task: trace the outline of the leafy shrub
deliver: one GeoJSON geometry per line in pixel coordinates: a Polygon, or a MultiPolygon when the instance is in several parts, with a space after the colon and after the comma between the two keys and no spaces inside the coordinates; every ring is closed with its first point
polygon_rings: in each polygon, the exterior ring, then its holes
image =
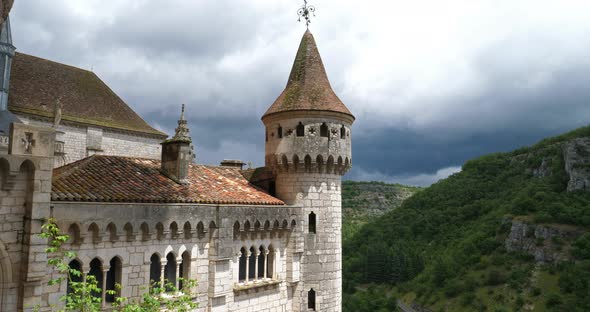
{"type": "Polygon", "coordinates": [[[562,298],[559,294],[553,293],[552,293],[547,296],[545,301],[547,306],[549,307],[553,307],[558,305],[562,303],[562,298]]]}

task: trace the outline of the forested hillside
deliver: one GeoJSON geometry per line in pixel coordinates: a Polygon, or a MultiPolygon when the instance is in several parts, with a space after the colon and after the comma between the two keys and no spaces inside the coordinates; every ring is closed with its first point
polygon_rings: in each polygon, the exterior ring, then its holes
{"type": "Polygon", "coordinates": [[[590,127],[584,127],[558,137],[544,140],[533,146],[506,153],[488,155],[465,163],[462,171],[419,192],[405,201],[401,206],[365,224],[351,237],[346,237],[343,244],[344,296],[344,309],[351,312],[374,311],[392,311],[396,299],[434,311],[590,311],[590,127]]]}

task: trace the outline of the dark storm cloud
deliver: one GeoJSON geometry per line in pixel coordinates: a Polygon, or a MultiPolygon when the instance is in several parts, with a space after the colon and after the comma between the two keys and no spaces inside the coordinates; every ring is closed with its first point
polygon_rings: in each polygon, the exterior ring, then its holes
{"type": "MultiPolygon", "coordinates": [[[[360,7],[351,1],[326,1],[316,3],[318,17],[312,27],[334,89],[358,118],[354,126],[354,167],[348,178],[376,179],[426,185],[457,170],[468,159],[492,152],[509,150],[587,124],[590,117],[590,64],[588,60],[590,23],[584,14],[590,7],[586,2],[572,2],[570,6],[529,1],[511,2],[499,7],[496,1],[437,3],[428,2],[429,10],[425,10],[423,1],[368,1],[360,7]]],[[[135,0],[121,1],[17,0],[11,16],[15,46],[21,51],[95,71],[106,83],[149,122],[168,133],[174,132],[181,102],[187,104],[187,114],[199,162],[217,163],[224,158],[237,158],[262,166],[264,159],[264,132],[260,117],[284,87],[304,26],[295,24],[294,10],[300,1],[231,0],[211,1],[175,1],[135,0]]]]}

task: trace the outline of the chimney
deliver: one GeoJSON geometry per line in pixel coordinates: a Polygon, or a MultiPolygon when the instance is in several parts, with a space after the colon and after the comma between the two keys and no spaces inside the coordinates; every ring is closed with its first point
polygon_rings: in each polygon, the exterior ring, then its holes
{"type": "Polygon", "coordinates": [[[223,167],[227,167],[238,168],[241,170],[245,164],[240,160],[235,160],[225,159],[219,164],[223,167]]]}
{"type": "Polygon", "coordinates": [[[178,121],[178,126],[175,131],[175,135],[171,138],[161,143],[162,147],[161,168],[162,173],[181,184],[188,184],[189,167],[194,157],[192,147],[192,142],[184,115],[185,105],[183,104],[180,118],[178,121]]]}

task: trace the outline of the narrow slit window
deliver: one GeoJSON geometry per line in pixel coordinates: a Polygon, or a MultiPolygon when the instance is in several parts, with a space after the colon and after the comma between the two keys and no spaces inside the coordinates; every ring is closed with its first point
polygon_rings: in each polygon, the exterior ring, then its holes
{"type": "Polygon", "coordinates": [[[309,233],[316,233],[316,217],[315,213],[311,212],[309,215],[309,233]]]}
{"type": "Polygon", "coordinates": [[[341,139],[345,139],[346,135],[346,130],[343,124],[340,130],[340,137],[341,139]]]}
{"type": "Polygon", "coordinates": [[[278,129],[277,130],[278,138],[282,138],[283,136],[283,131],[281,126],[279,125],[278,129]]]}
{"type": "Polygon", "coordinates": [[[326,123],[323,123],[320,127],[320,136],[323,137],[327,137],[329,136],[328,131],[329,133],[328,129],[328,125],[327,127],[326,123]]]}
{"type": "Polygon", "coordinates": [[[299,137],[303,137],[305,133],[305,128],[304,126],[300,121],[296,128],[296,135],[299,137]]]}
{"type": "Polygon", "coordinates": [[[316,302],[315,304],[316,295],[314,290],[313,288],[308,291],[308,310],[316,311],[316,302]]]}

